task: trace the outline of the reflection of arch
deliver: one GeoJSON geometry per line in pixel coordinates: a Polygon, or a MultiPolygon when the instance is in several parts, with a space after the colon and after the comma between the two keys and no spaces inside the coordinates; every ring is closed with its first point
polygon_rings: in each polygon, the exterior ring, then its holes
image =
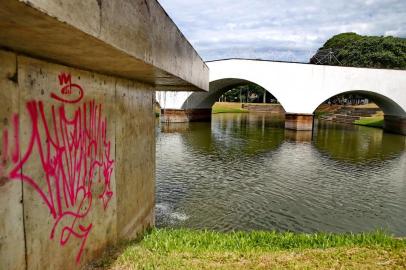
{"type": "Polygon", "coordinates": [[[322,154],[334,160],[355,164],[360,163],[373,167],[383,160],[388,160],[398,158],[406,148],[404,137],[385,133],[380,129],[371,129],[366,127],[353,125],[343,125],[328,121],[320,123],[313,133],[313,142],[316,149],[322,154]],[[364,147],[359,147],[361,145],[364,147]]]}
{"type": "Polygon", "coordinates": [[[197,122],[182,124],[177,123],[169,124],[161,124],[161,133],[177,133],[188,148],[198,153],[211,153],[216,155],[220,153],[225,149],[230,152],[230,155],[235,154],[237,158],[242,152],[247,155],[254,155],[275,150],[281,145],[284,139],[283,118],[277,118],[264,114],[219,114],[214,116],[215,121],[211,122],[197,122]]]}
{"type": "Polygon", "coordinates": [[[317,108],[321,104],[328,99],[338,95],[347,94],[354,94],[362,96],[371,100],[376,103],[379,107],[384,113],[385,115],[406,116],[406,111],[396,102],[390,98],[382,94],[373,91],[359,90],[353,90],[349,91],[345,91],[334,94],[336,95],[330,96],[321,101],[319,100],[317,105],[314,106],[313,111],[314,112],[317,108]]]}
{"type": "MultiPolygon", "coordinates": [[[[190,95],[182,105],[182,109],[186,109],[190,108],[199,109],[197,108],[204,109],[211,108],[214,104],[220,97],[223,94],[232,88],[235,87],[248,84],[253,83],[263,88],[272,95],[279,101],[278,96],[271,92],[266,88],[260,84],[255,82],[243,79],[237,78],[223,78],[210,82],[209,92],[196,92],[190,95]]],[[[284,106],[281,104],[282,108],[284,106]]]]}

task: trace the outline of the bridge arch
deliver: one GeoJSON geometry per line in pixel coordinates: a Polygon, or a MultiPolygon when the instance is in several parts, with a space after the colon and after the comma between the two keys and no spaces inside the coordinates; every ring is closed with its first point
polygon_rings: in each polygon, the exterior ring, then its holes
{"type": "Polygon", "coordinates": [[[182,105],[181,109],[191,109],[189,108],[198,109],[206,109],[211,108],[218,99],[225,93],[232,88],[252,83],[257,85],[261,87],[277,99],[283,108],[283,104],[279,101],[277,94],[274,93],[274,91],[271,91],[259,83],[255,81],[250,80],[241,78],[221,78],[210,82],[209,88],[209,92],[196,92],[191,94],[185,101],[182,105]]]}
{"type": "Polygon", "coordinates": [[[406,112],[399,103],[398,103],[391,98],[386,95],[376,92],[378,91],[364,90],[348,90],[346,91],[341,91],[327,97],[323,97],[315,102],[312,108],[313,112],[322,104],[327,100],[336,96],[343,95],[358,95],[367,98],[372,101],[383,111],[385,115],[390,116],[406,117],[406,112]]]}

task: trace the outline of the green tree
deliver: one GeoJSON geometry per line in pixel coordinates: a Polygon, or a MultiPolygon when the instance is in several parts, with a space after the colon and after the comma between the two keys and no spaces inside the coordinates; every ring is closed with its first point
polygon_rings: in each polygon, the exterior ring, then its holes
{"type": "Polygon", "coordinates": [[[316,64],[339,65],[357,67],[383,68],[398,69],[406,69],[406,39],[389,36],[385,37],[371,36],[362,36],[355,33],[343,33],[335,36],[326,41],[326,42],[310,60],[310,63],[316,64]]]}
{"type": "MultiPolygon", "coordinates": [[[[264,101],[264,95],[266,92],[266,90],[260,86],[256,84],[252,83],[248,83],[248,84],[236,86],[224,93],[220,98],[221,101],[240,102],[244,102],[263,103],[264,101]],[[252,94],[256,94],[257,98],[253,99],[247,99],[247,96],[252,96],[252,94]]],[[[275,100],[274,95],[273,97],[270,93],[266,93],[265,98],[266,102],[271,102],[271,100],[275,100]]]]}

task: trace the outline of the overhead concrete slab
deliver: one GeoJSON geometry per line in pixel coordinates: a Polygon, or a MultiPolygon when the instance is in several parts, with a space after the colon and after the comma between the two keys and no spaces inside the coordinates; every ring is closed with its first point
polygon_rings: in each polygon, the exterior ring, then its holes
{"type": "Polygon", "coordinates": [[[75,0],[69,1],[21,0],[5,0],[0,2],[0,46],[7,49],[44,59],[78,68],[135,80],[155,85],[156,90],[187,91],[208,91],[209,85],[209,71],[207,66],[156,0],[133,0],[111,1],[102,0],[88,1],[75,0]]]}

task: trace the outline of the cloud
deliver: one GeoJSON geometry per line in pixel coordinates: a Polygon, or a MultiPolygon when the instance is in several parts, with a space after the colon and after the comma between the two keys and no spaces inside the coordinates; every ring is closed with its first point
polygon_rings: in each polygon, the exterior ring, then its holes
{"type": "Polygon", "coordinates": [[[341,32],[354,32],[365,35],[390,35],[406,37],[406,0],[345,0],[341,1],[331,0],[278,0],[158,0],[202,57],[206,60],[210,60],[235,57],[268,59],[307,62],[317,49],[330,37],[341,32]]]}

